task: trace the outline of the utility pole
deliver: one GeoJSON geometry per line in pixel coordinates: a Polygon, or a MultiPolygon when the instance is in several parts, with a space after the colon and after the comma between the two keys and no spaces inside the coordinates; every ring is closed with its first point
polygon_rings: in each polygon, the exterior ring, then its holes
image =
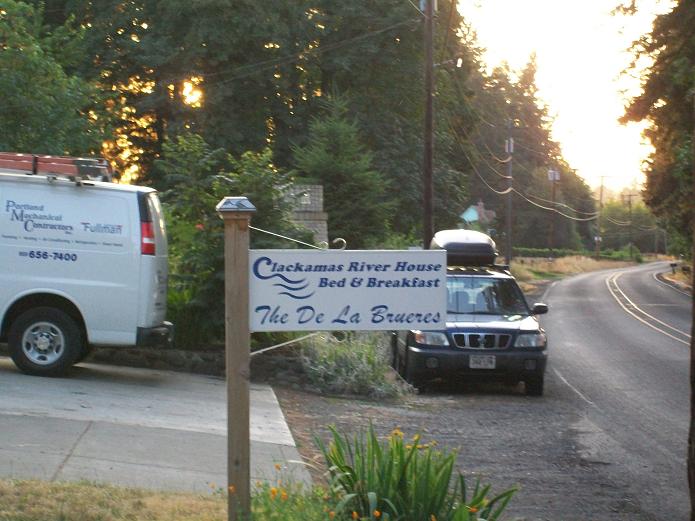
{"type": "MultiPolygon", "coordinates": [[[[691,506],[690,519],[695,521],[695,291],[691,299],[691,310],[692,318],[691,325],[690,360],[690,416],[688,442],[687,471],[691,506]]],[[[691,154],[692,176],[693,190],[695,190],[695,95],[691,97],[692,109],[692,125],[691,154]]],[[[693,268],[695,268],[695,208],[691,207],[691,211],[692,257],[693,268]]],[[[691,284],[695,285],[695,269],[692,269],[692,275],[691,284]]]]}
{"type": "Polygon", "coordinates": [[[605,176],[600,176],[601,182],[600,187],[599,204],[599,208],[597,218],[597,234],[595,238],[596,250],[596,260],[600,260],[601,244],[602,240],[601,225],[601,218],[603,207],[603,202],[604,180],[605,176]]]}
{"type": "Polygon", "coordinates": [[[505,150],[508,155],[507,167],[508,185],[507,203],[506,226],[506,264],[510,265],[512,257],[512,191],[513,185],[512,168],[514,145],[512,133],[513,123],[510,118],[508,121],[508,137],[505,144],[505,150]]]}
{"type": "Polygon", "coordinates": [[[629,250],[630,260],[634,259],[633,258],[633,233],[632,210],[632,198],[637,196],[637,194],[633,194],[629,193],[624,195],[623,197],[627,198],[628,202],[629,214],[629,229],[628,227],[629,235],[629,250]]]}
{"type": "MultiPolygon", "coordinates": [[[[551,169],[548,172],[548,177],[551,182],[551,197],[553,208],[555,208],[556,192],[556,182],[560,179],[560,175],[558,171],[551,169]]],[[[557,221],[557,214],[553,213],[551,217],[549,239],[549,248],[551,255],[553,254],[554,242],[556,219],[557,221]]]]}
{"type": "Polygon", "coordinates": [[[434,10],[433,6],[434,0],[425,0],[424,23],[425,75],[425,114],[424,137],[423,182],[424,186],[423,193],[423,249],[429,249],[432,238],[434,234],[433,213],[434,202],[433,197],[433,96],[434,86],[433,63],[433,26],[434,10]]]}

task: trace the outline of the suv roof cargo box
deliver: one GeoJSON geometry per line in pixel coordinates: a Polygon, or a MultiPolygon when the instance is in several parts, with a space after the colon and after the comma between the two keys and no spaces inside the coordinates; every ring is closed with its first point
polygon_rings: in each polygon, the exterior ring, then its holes
{"type": "Polygon", "coordinates": [[[471,230],[454,229],[456,230],[443,230],[436,233],[433,238],[431,244],[431,249],[443,249],[447,251],[447,264],[450,266],[480,266],[493,265],[498,254],[495,242],[487,235],[483,233],[471,230]]]}

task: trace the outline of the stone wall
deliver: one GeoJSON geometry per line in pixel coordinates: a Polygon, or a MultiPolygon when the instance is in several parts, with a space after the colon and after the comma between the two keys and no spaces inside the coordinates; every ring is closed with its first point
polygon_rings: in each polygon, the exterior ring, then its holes
{"type": "Polygon", "coordinates": [[[292,214],[292,220],[296,223],[312,231],[316,242],[328,241],[327,215],[323,209],[323,185],[307,185],[297,184],[290,190],[290,195],[294,200],[295,204],[295,208],[292,214]]]}

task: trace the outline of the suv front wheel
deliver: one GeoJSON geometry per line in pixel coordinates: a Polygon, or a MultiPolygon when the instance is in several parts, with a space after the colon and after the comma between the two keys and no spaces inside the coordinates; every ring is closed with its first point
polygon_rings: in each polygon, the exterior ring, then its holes
{"type": "Polygon", "coordinates": [[[64,374],[72,366],[83,351],[83,336],[76,322],[68,315],[59,309],[48,307],[39,307],[25,311],[15,320],[10,328],[8,336],[8,343],[12,359],[19,369],[28,374],[40,376],[58,376],[64,374]]]}
{"type": "Polygon", "coordinates": [[[525,390],[527,395],[532,396],[542,396],[544,391],[544,380],[543,376],[538,376],[536,377],[532,377],[526,380],[525,381],[525,390]]]}

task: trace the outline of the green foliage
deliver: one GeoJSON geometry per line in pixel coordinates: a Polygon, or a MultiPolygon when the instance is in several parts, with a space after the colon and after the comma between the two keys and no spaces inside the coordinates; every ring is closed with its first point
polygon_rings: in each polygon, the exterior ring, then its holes
{"type": "Polygon", "coordinates": [[[314,487],[310,489],[306,489],[287,480],[278,479],[278,483],[272,484],[265,482],[257,483],[252,495],[252,519],[258,521],[308,521],[329,519],[327,511],[330,511],[331,499],[321,487],[314,487]]]}
{"type": "Polygon", "coordinates": [[[380,442],[371,424],[368,433],[351,439],[333,428],[331,441],[328,446],[317,440],[327,464],[331,480],[330,484],[334,494],[341,498],[336,510],[345,514],[353,513],[353,518],[373,520],[377,518],[392,521],[424,520],[451,521],[497,520],[517,489],[510,489],[490,498],[491,485],[481,486],[478,480],[471,490],[461,472],[454,472],[456,452],[440,451],[435,448],[436,443],[422,444],[418,434],[408,444],[404,439],[404,434],[396,429],[385,442],[380,442]]]}
{"type": "Polygon", "coordinates": [[[631,211],[628,205],[618,201],[610,201],[604,205],[601,223],[602,249],[624,249],[631,241],[642,251],[654,251],[659,245],[663,233],[659,228],[656,219],[650,210],[640,201],[633,202],[631,211]]]}
{"type": "MultiPolygon", "coordinates": [[[[288,176],[273,165],[269,149],[259,153],[246,152],[238,159],[220,149],[213,150],[200,136],[193,134],[182,134],[164,144],[164,157],[155,164],[168,188],[162,196],[167,215],[168,231],[170,243],[171,291],[179,294],[169,299],[175,314],[182,320],[176,329],[186,331],[189,327],[201,332],[196,341],[203,343],[222,338],[224,314],[224,267],[223,224],[214,208],[224,196],[247,196],[258,210],[252,219],[255,227],[294,237],[307,238],[289,220],[290,203],[284,195],[289,182],[288,176]]],[[[252,234],[251,248],[266,248],[281,244],[285,248],[293,246],[264,235],[252,234]]],[[[195,347],[186,344],[197,339],[189,333],[179,333],[176,339],[184,347],[195,347]],[[182,335],[187,334],[187,341],[182,335]]]]}
{"type": "MultiPolygon", "coordinates": [[[[596,253],[588,250],[552,249],[552,251],[547,248],[532,248],[514,247],[514,255],[518,257],[543,258],[556,258],[572,256],[594,257],[596,253]]],[[[600,258],[603,259],[621,261],[628,261],[633,260],[639,263],[643,261],[640,251],[636,245],[632,245],[632,259],[630,255],[630,248],[629,244],[625,244],[622,248],[618,249],[606,248],[601,250],[600,258]]]]}
{"type": "Polygon", "coordinates": [[[695,39],[692,29],[695,24],[695,9],[691,1],[679,0],[671,11],[656,17],[650,34],[645,35],[633,44],[632,50],[634,54],[633,67],[640,70],[645,57],[651,64],[647,70],[642,92],[632,100],[625,113],[624,121],[650,121],[644,134],[655,148],[646,166],[647,183],[644,192],[645,202],[670,231],[675,243],[692,244],[692,230],[695,225],[692,202],[695,198],[693,191],[693,169],[694,165],[693,124],[695,81],[695,39]]]}
{"type": "Polygon", "coordinates": [[[75,27],[71,20],[55,28],[51,34],[42,28],[42,8],[34,8],[24,2],[6,0],[0,9],[0,89],[3,97],[0,106],[0,120],[2,124],[0,135],[0,150],[53,154],[86,154],[99,151],[103,136],[96,121],[89,119],[88,111],[97,106],[91,99],[95,91],[83,78],[67,73],[67,68],[75,59],[75,53],[79,52],[83,31],[75,27]]]}
{"type": "Polygon", "coordinates": [[[302,365],[310,384],[324,393],[344,395],[348,394],[368,396],[377,398],[394,397],[403,392],[405,386],[391,379],[392,370],[389,365],[387,351],[380,343],[378,336],[359,336],[349,335],[343,340],[339,340],[332,336],[326,336],[317,341],[313,339],[305,344],[302,350],[302,365]]]}
{"type": "Polygon", "coordinates": [[[543,258],[555,258],[569,256],[585,256],[589,257],[593,255],[593,253],[587,250],[574,250],[563,248],[554,248],[552,251],[548,248],[535,248],[513,247],[514,256],[520,257],[543,258]]]}
{"type": "Polygon", "coordinates": [[[385,236],[388,229],[391,207],[385,197],[389,186],[382,176],[371,167],[372,156],[360,142],[357,124],[347,119],[347,102],[339,97],[333,97],[325,103],[326,113],[324,117],[314,119],[309,128],[309,142],[304,146],[294,148],[295,174],[304,181],[322,184],[324,188],[324,208],[328,215],[328,229],[331,236],[345,239],[349,248],[354,249],[363,248],[385,236]]]}

